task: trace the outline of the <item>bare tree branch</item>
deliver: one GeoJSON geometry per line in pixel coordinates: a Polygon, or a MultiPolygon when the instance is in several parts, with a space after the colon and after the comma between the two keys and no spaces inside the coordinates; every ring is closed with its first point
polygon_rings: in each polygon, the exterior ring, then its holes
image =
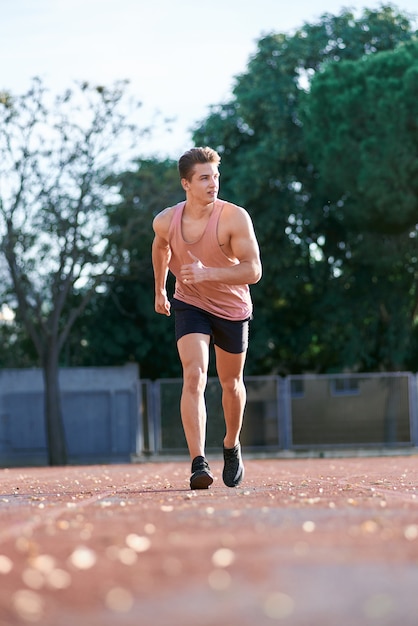
{"type": "Polygon", "coordinates": [[[104,183],[118,160],[121,168],[127,168],[130,148],[137,147],[142,132],[131,121],[127,98],[127,83],[121,82],[108,89],[83,83],[52,99],[40,79],[35,79],[27,93],[17,97],[0,92],[0,251],[5,257],[19,315],[34,345],[44,370],[46,398],[45,402],[50,446],[54,446],[54,437],[60,440],[59,451],[56,460],[63,459],[61,416],[59,402],[58,366],[60,353],[76,320],[84,310],[99,285],[107,280],[113,269],[112,251],[108,245],[109,229],[106,212],[108,188],[104,183]]]}

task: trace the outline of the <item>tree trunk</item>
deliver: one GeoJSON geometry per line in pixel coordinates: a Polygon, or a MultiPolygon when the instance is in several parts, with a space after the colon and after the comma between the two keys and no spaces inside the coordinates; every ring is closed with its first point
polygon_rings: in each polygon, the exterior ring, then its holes
{"type": "Polygon", "coordinates": [[[48,450],[48,458],[50,466],[67,465],[67,448],[63,421],[59,380],[58,348],[54,346],[48,346],[46,354],[43,363],[44,390],[45,408],[45,419],[48,450]]]}

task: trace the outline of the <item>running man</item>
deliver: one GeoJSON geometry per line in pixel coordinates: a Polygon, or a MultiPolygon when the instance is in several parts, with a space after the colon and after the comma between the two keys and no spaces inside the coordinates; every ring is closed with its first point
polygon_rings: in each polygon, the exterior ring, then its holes
{"type": "Polygon", "coordinates": [[[187,199],[159,213],[153,220],[154,237],[152,255],[155,283],[155,311],[168,316],[173,308],[175,315],[175,331],[178,351],[183,370],[183,385],[180,406],[182,423],[192,463],[190,483],[191,489],[206,489],[213,483],[213,476],[205,456],[207,414],[204,395],[207,381],[210,341],[214,344],[217,372],[222,390],[222,403],[226,428],[223,443],[224,466],[223,481],[228,487],[236,487],[244,477],[240,440],[246,397],[243,374],[248,344],[249,322],[252,317],[252,304],[249,287],[260,280],[262,273],[259,248],[250,216],[243,208],[218,198],[220,155],[208,146],[189,149],[179,158],[178,166],[181,183],[187,199]],[[176,278],[174,297],[170,301],[167,294],[166,283],[169,269],[176,278]]]}

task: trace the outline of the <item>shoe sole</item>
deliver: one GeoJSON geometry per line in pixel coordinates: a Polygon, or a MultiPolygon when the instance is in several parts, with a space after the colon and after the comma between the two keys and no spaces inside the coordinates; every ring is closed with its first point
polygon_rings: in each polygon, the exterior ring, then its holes
{"type": "Polygon", "coordinates": [[[202,472],[197,472],[193,474],[190,480],[190,489],[207,489],[213,482],[213,477],[208,473],[204,471],[200,471],[202,472]]]}

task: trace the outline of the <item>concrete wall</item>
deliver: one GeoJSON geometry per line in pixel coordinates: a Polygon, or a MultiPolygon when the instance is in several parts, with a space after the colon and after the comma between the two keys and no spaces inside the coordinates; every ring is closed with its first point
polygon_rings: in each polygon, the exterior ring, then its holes
{"type": "MultiPolygon", "coordinates": [[[[139,454],[142,450],[142,416],[138,368],[134,363],[121,367],[89,368],[64,368],[60,370],[60,383],[64,425],[70,463],[94,463],[129,462],[132,454],[139,454]]],[[[47,448],[44,415],[43,380],[42,371],[38,369],[0,370],[0,466],[42,465],[47,463],[47,448]]]]}

